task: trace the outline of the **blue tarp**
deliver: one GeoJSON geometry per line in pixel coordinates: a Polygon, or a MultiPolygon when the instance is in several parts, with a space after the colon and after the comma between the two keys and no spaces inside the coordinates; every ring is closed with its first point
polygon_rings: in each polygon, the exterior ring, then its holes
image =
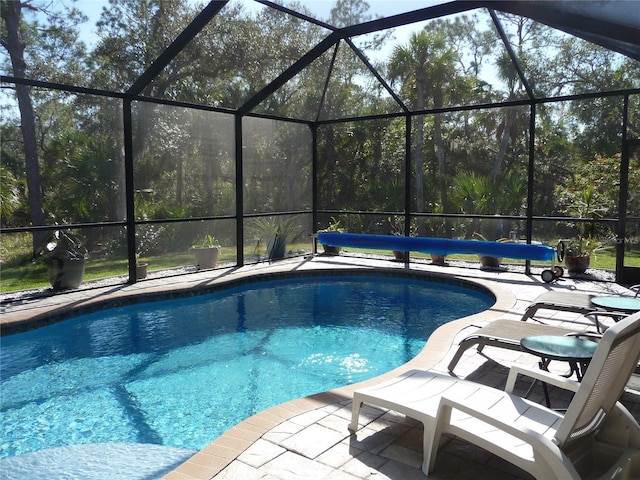
{"type": "Polygon", "coordinates": [[[318,242],[324,245],[338,247],[349,247],[378,250],[411,251],[440,255],[459,254],[472,254],[530,260],[549,261],[554,260],[555,248],[544,245],[534,245],[510,242],[497,242],[421,237],[415,237],[328,232],[317,233],[318,242]]]}

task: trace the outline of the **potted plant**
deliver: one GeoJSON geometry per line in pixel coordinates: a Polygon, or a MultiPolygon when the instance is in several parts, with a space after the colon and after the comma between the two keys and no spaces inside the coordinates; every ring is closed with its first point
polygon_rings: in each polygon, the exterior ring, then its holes
{"type": "Polygon", "coordinates": [[[439,265],[446,265],[446,255],[442,255],[436,254],[431,253],[430,256],[432,263],[432,264],[439,265]]]}
{"type": "MultiPolygon", "coordinates": [[[[404,217],[400,216],[396,216],[394,217],[389,217],[388,220],[391,226],[391,234],[397,236],[405,236],[405,230],[404,217]]],[[[405,262],[409,260],[409,251],[399,251],[393,250],[392,253],[395,260],[405,262]]],[[[413,230],[413,224],[410,228],[410,237],[414,233],[413,230]]]]}
{"type": "MultiPolygon", "coordinates": [[[[340,221],[335,219],[334,217],[331,217],[331,220],[328,226],[324,230],[319,230],[318,233],[323,232],[335,232],[342,233],[345,231],[340,225],[340,221]]],[[[323,245],[323,249],[325,254],[330,255],[338,255],[342,247],[336,246],[323,245]]]]}
{"type": "Polygon", "coordinates": [[[484,267],[492,268],[496,268],[500,267],[502,261],[502,257],[495,257],[491,256],[479,255],[479,261],[481,266],[484,267]]]}
{"type": "Polygon", "coordinates": [[[196,257],[196,265],[198,270],[215,268],[217,264],[221,247],[216,238],[210,235],[206,235],[198,242],[191,247],[196,257]]]}
{"type": "Polygon", "coordinates": [[[577,274],[581,274],[586,272],[590,265],[590,260],[591,256],[598,246],[597,242],[590,237],[585,237],[579,236],[577,240],[573,239],[568,241],[564,240],[560,241],[561,246],[561,250],[564,257],[564,262],[569,273],[577,274]]]}
{"type": "Polygon", "coordinates": [[[40,248],[35,253],[36,259],[42,260],[46,264],[48,271],[48,275],[51,285],[55,290],[72,289],[78,288],[83,279],[88,252],[81,239],[69,231],[55,230],[48,238],[40,248]]]}
{"type": "Polygon", "coordinates": [[[267,256],[269,260],[285,258],[287,242],[295,240],[301,233],[301,229],[297,222],[297,217],[291,217],[287,218],[281,217],[271,217],[267,218],[255,218],[253,229],[260,242],[262,238],[266,238],[267,252],[267,256]]]}
{"type": "MultiPolygon", "coordinates": [[[[499,257],[483,255],[478,255],[480,264],[482,267],[493,268],[500,268],[503,258],[499,257]]],[[[511,242],[511,240],[507,238],[500,238],[495,241],[503,243],[507,242],[511,242]]],[[[476,233],[475,236],[479,237],[483,241],[488,241],[481,233],[476,233]]]]}
{"type": "MultiPolygon", "coordinates": [[[[595,239],[596,227],[595,223],[591,221],[581,221],[574,224],[577,234],[577,239],[559,241],[559,255],[564,254],[564,261],[569,273],[583,273],[589,268],[591,256],[600,245],[595,239]]],[[[557,187],[555,192],[558,197],[558,202],[566,205],[561,210],[580,220],[600,218],[607,210],[606,203],[593,184],[576,186],[582,188],[569,188],[562,186],[557,187]]]]}
{"type": "Polygon", "coordinates": [[[136,253],[136,279],[138,280],[146,278],[147,274],[148,263],[140,260],[140,255],[136,253]]]}

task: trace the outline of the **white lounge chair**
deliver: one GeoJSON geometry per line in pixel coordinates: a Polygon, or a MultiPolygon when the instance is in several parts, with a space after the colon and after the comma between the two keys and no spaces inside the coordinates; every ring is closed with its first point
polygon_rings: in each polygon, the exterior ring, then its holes
{"type": "Polygon", "coordinates": [[[466,350],[477,345],[477,351],[481,353],[485,346],[489,346],[518,351],[522,351],[520,342],[524,337],[540,335],[562,335],[581,336],[593,339],[601,336],[601,332],[605,329],[599,317],[610,317],[617,321],[627,315],[616,312],[595,312],[583,315],[585,322],[578,320],[577,324],[595,325],[597,332],[593,332],[576,328],[572,329],[553,326],[541,323],[529,322],[520,322],[513,320],[501,319],[495,320],[480,328],[462,340],[448,366],[448,371],[452,373],[466,350]],[[587,323],[587,319],[592,323],[587,323]]]}
{"type": "Polygon", "coordinates": [[[587,319],[594,324],[599,332],[603,331],[603,326],[600,322],[599,316],[605,316],[617,321],[626,316],[626,313],[605,310],[594,305],[591,300],[595,295],[580,293],[561,291],[548,291],[537,297],[526,309],[521,319],[523,321],[530,319],[540,310],[549,310],[571,312],[582,314],[587,319]]]}
{"type": "Polygon", "coordinates": [[[513,320],[500,319],[495,320],[480,328],[462,340],[456,352],[448,365],[448,371],[452,373],[465,351],[473,346],[477,346],[477,351],[481,352],[485,346],[492,346],[510,350],[521,351],[520,340],[525,337],[537,335],[569,335],[577,333],[577,331],[569,329],[531,322],[520,322],[513,320]]]}
{"type": "Polygon", "coordinates": [[[521,319],[523,321],[533,317],[539,310],[546,309],[558,311],[565,311],[585,314],[599,309],[591,303],[591,299],[596,295],[562,291],[548,291],[537,297],[526,309],[521,319]]]}
{"type": "Polygon", "coordinates": [[[640,312],[624,319],[605,332],[581,383],[538,370],[512,367],[504,391],[430,371],[411,370],[383,384],[356,391],[354,395],[350,430],[357,431],[361,406],[365,403],[395,410],[424,423],[424,458],[422,468],[425,474],[433,470],[441,433],[448,432],[486,449],[530,473],[537,479],[638,478],[640,463],[640,426],[618,401],[640,357],[640,312]],[[575,392],[565,415],[511,393],[518,375],[526,375],[575,392]]]}

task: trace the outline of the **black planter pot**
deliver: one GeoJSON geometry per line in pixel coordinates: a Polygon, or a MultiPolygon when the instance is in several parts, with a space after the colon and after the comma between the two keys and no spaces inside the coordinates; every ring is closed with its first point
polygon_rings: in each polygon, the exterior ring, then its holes
{"type": "Polygon", "coordinates": [[[48,274],[51,285],[55,290],[74,289],[79,287],[83,280],[86,260],[83,258],[78,259],[60,258],[52,258],[47,261],[48,274]]]}
{"type": "Polygon", "coordinates": [[[286,251],[286,239],[282,237],[275,237],[268,242],[268,256],[269,260],[278,259],[284,258],[286,251]]]}

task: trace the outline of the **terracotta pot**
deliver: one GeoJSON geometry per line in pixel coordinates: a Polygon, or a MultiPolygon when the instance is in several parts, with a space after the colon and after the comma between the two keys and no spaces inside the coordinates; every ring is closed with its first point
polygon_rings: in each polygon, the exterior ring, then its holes
{"type": "Polygon", "coordinates": [[[496,268],[500,267],[502,260],[503,259],[499,257],[485,256],[479,256],[479,259],[481,266],[487,267],[496,268]]]}
{"type": "Polygon", "coordinates": [[[399,261],[407,261],[409,257],[409,252],[397,251],[392,251],[393,254],[395,259],[399,261]]]}
{"type": "Polygon", "coordinates": [[[430,254],[431,260],[433,264],[440,265],[444,265],[446,262],[446,257],[447,256],[443,255],[430,254]]]}
{"type": "Polygon", "coordinates": [[[334,256],[339,254],[341,247],[337,247],[333,246],[323,245],[323,250],[326,255],[334,256]]]}
{"type": "Polygon", "coordinates": [[[590,263],[590,254],[584,254],[577,256],[565,256],[565,264],[569,273],[573,273],[578,274],[585,273],[589,267],[590,263]]]}

